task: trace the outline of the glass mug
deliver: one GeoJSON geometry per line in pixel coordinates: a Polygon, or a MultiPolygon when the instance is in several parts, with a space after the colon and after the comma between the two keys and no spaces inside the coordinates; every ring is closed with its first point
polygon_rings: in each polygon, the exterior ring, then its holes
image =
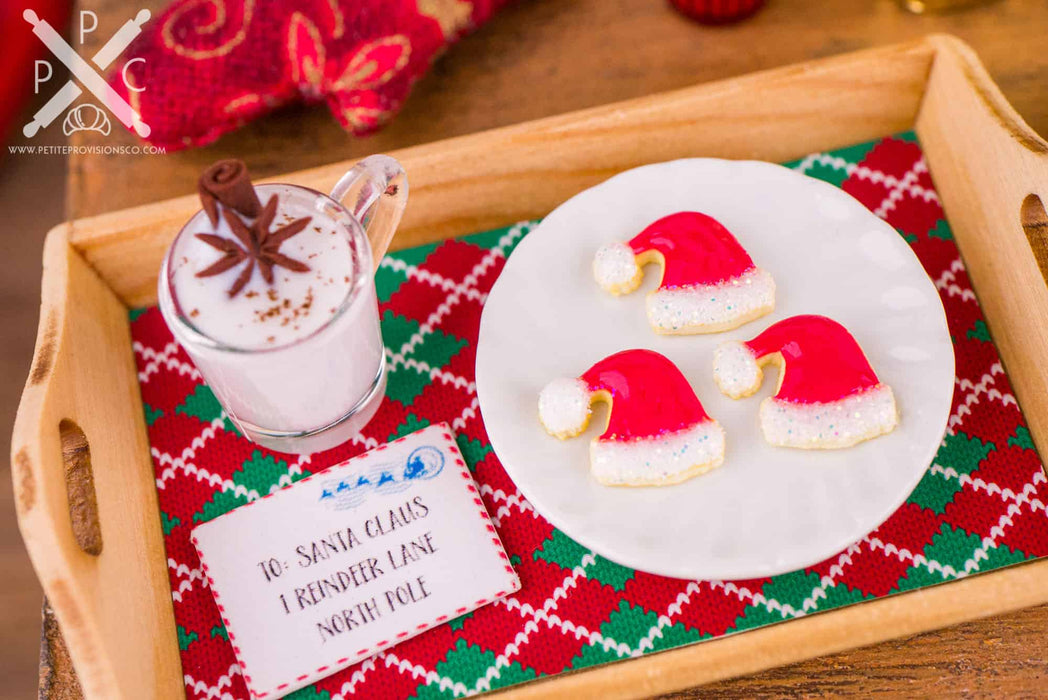
{"type": "Polygon", "coordinates": [[[262,203],[276,193],[285,211],[305,212],[347,239],[350,260],[326,260],[325,265],[344,263],[348,288],[343,299],[323,324],[312,332],[265,347],[242,347],[217,340],[201,330],[180,302],[175,273],[181,244],[188,236],[213,230],[203,210],[197,212],[178,234],[165,257],[158,281],[159,308],[174,336],[188,354],[241,434],[261,445],[282,452],[309,454],[336,446],[356,436],[373,417],[384,397],[386,382],[385,352],[380,330],[374,274],[375,267],[368,233],[389,241],[407,202],[407,177],[397,160],[377,154],[360,162],[340,179],[329,196],[305,187],[286,184],[260,184],[254,187],[262,203]]]}

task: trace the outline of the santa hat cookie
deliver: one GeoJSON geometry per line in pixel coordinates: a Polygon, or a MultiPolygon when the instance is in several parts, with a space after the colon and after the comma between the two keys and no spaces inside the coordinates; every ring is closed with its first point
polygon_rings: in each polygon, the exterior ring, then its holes
{"type": "Polygon", "coordinates": [[[648,263],[659,263],[663,269],[659,288],[647,296],[647,315],[652,328],[660,334],[686,334],[713,333],[731,329],[769,313],[774,309],[775,283],[768,273],[755,266],[749,255],[730,232],[712,217],[696,212],[681,212],[664,217],[651,224],[627,243],[614,243],[598,249],[593,265],[595,279],[606,292],[617,295],[630,293],[639,287],[643,277],[641,268],[648,263]]]}
{"type": "Polygon", "coordinates": [[[674,364],[661,354],[647,350],[635,349],[616,353],[598,362],[577,378],[554,379],[542,391],[539,398],[540,421],[550,434],[563,439],[578,435],[585,430],[590,420],[592,404],[601,400],[608,405],[608,423],[604,432],[593,440],[590,447],[591,469],[596,479],[604,485],[666,485],[680,482],[719,466],[724,458],[725,438],[721,426],[708,416],[688,382],[674,364]]]}
{"type": "Polygon", "coordinates": [[[800,448],[825,449],[847,447],[891,431],[897,425],[897,411],[892,389],[879,380],[856,340],[841,324],[823,316],[803,315],[785,319],[772,325],[754,339],[744,342],[731,341],[720,346],[714,355],[714,377],[723,394],[738,399],[757,392],[763,377],[761,366],[773,362],[779,366],[779,384],[775,395],[764,400],[760,407],[760,422],[766,441],[775,445],[800,448]]]}

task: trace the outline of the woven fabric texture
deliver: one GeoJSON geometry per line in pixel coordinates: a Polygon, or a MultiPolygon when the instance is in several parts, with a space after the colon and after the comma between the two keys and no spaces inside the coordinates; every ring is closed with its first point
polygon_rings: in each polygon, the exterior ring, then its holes
{"type": "Polygon", "coordinates": [[[191,0],[173,0],[123,54],[109,75],[109,85],[139,113],[150,129],[147,141],[170,150],[204,145],[247,122],[294,101],[325,102],[343,128],[359,134],[372,132],[390,119],[405,100],[413,83],[427,71],[435,58],[462,35],[486,22],[505,0],[191,0]]]}
{"type": "Polygon", "coordinates": [[[451,424],[523,586],[517,594],[434,629],[299,692],[295,697],[448,698],[468,695],[574,669],[616,661],[972,575],[1048,554],[1047,480],[944,217],[920,148],[911,134],[812,155],[789,166],[843,188],[893,225],[913,248],[942,295],[955,348],[957,375],[949,430],[933,463],[909,499],[879,529],[817,566],[770,578],[742,581],[688,581],[658,577],[619,566],[582,547],[537,514],[508,477],[488,443],[475,392],[474,357],[481,310],[488,292],[515,245],[534,227],[532,222],[394,253],[383,260],[376,277],[390,373],[387,396],[376,418],[354,442],[326,453],[299,458],[262,450],[239,435],[154,308],[132,312],[132,333],[155,470],[187,696],[194,698],[241,698],[248,694],[188,535],[194,526],[355,454],[439,420],[451,424]]]}

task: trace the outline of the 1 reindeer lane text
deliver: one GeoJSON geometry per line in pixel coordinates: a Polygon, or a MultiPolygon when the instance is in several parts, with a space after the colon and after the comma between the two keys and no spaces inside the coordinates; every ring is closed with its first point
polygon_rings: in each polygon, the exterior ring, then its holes
{"type": "Polygon", "coordinates": [[[292,559],[272,557],[257,563],[267,582],[278,583],[291,567],[299,570],[316,568],[318,575],[307,582],[277,595],[278,605],[283,614],[290,615],[338,601],[340,606],[336,613],[326,612],[322,618],[314,621],[315,630],[324,642],[428,598],[431,591],[423,575],[413,575],[381,588],[365,599],[341,603],[340,599],[394,573],[405,574],[407,568],[440,552],[429,530],[398,539],[380,554],[360,552],[372,548],[374,542],[403,533],[405,528],[428,517],[431,511],[419,495],[399,506],[371,516],[354,526],[349,526],[295,547],[292,559]],[[362,554],[348,561],[346,555],[362,554]]]}

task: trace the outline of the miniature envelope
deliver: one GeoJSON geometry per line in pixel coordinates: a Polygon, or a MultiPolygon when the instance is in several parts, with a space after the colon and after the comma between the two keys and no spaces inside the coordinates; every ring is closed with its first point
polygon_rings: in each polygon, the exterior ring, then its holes
{"type": "Polygon", "coordinates": [[[402,641],[518,590],[521,586],[485,510],[480,495],[448,426],[439,423],[325,470],[195,528],[191,536],[249,690],[255,698],[280,697],[371,656],[402,641]]]}

